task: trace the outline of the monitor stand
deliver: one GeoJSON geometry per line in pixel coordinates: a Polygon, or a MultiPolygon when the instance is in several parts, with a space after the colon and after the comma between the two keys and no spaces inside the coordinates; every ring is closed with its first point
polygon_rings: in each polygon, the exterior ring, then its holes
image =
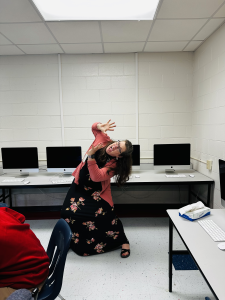
{"type": "Polygon", "coordinates": [[[64,172],[62,176],[64,177],[68,177],[72,176],[72,173],[70,172],[64,172]]]}
{"type": "Polygon", "coordinates": [[[140,166],[132,166],[132,171],[140,170],[141,169],[140,166]]]}
{"type": "Polygon", "coordinates": [[[168,173],[174,173],[175,171],[175,169],[165,169],[165,172],[168,173]]]}
{"type": "Polygon", "coordinates": [[[21,177],[25,176],[25,177],[29,176],[29,172],[20,172],[18,175],[18,177],[23,176],[21,177]]]}

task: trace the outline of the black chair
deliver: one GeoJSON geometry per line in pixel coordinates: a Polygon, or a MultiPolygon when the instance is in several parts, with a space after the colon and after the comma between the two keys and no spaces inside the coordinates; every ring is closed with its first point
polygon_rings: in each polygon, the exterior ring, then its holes
{"type": "Polygon", "coordinates": [[[72,236],[71,230],[68,224],[64,219],[60,219],[56,224],[53,230],[48,246],[47,250],[47,254],[50,260],[49,273],[48,277],[45,283],[37,297],[37,300],[54,300],[58,296],[63,299],[59,294],[61,289],[63,278],[64,268],[68,251],[69,249],[72,236]]]}

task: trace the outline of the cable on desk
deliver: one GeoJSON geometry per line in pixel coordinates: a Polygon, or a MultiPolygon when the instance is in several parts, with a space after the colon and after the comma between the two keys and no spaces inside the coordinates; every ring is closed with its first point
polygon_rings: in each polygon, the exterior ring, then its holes
{"type": "MultiPolygon", "coordinates": [[[[116,196],[114,194],[114,197],[119,197],[124,194],[124,191],[122,191],[121,194],[120,194],[116,196]]],[[[113,198],[113,193],[117,191],[112,191],[112,196],[113,198]]]]}
{"type": "MultiPolygon", "coordinates": [[[[124,190],[124,194],[129,197],[135,199],[142,199],[149,198],[149,196],[151,196],[157,192],[161,187],[163,185],[160,185],[157,189],[150,193],[149,192],[151,191],[147,191],[148,193],[148,195],[143,197],[138,196],[138,197],[133,196],[128,193],[129,192],[124,190]]],[[[123,193],[118,196],[114,196],[114,197],[118,197],[122,195],[123,193]]],[[[132,190],[131,192],[133,192],[132,190]]]]}
{"type": "Polygon", "coordinates": [[[198,200],[198,196],[201,188],[201,186],[200,186],[197,194],[195,198],[195,202],[196,201],[198,200]]]}
{"type": "MultiPolygon", "coordinates": [[[[194,202],[197,202],[199,193],[201,188],[201,185],[198,190],[197,196],[196,194],[194,195],[196,195],[195,198],[194,202]]],[[[182,204],[180,197],[181,199],[180,185],[178,185],[179,189],[179,200],[182,205],[183,203],[182,204]]]]}
{"type": "Polygon", "coordinates": [[[179,195],[179,201],[182,205],[181,198],[180,185],[178,183],[179,195]]]}
{"type": "MultiPolygon", "coordinates": [[[[116,195],[113,196],[113,192],[115,191],[112,191],[112,196],[115,198],[117,198],[124,194],[125,195],[128,197],[135,199],[144,199],[148,198],[153,195],[158,191],[161,189],[162,185],[161,185],[152,192],[150,191],[146,191],[148,194],[147,195],[142,197],[140,196],[137,197],[129,194],[129,191],[126,191],[126,186],[122,187],[123,193],[122,193],[119,195],[118,196],[116,195]]],[[[181,200],[181,196],[180,185],[178,185],[179,193],[178,198],[179,196],[179,201],[182,205],[183,204],[181,200]]],[[[201,187],[200,187],[198,191],[198,193],[196,197],[198,197],[199,192],[201,187]]],[[[142,192],[143,194],[143,191],[142,192]]]]}
{"type": "Polygon", "coordinates": [[[38,188],[39,191],[43,194],[50,198],[58,200],[62,200],[62,198],[59,198],[51,196],[48,194],[42,191],[41,188],[38,188]]]}

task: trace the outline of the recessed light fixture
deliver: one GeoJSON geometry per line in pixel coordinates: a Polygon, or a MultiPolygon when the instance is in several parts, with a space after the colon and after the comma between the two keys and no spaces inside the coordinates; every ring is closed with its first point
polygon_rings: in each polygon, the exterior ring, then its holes
{"type": "Polygon", "coordinates": [[[47,21],[52,21],[95,20],[153,20],[158,4],[159,0],[140,0],[136,1],[132,0],[33,0],[35,5],[43,17],[47,21]]]}

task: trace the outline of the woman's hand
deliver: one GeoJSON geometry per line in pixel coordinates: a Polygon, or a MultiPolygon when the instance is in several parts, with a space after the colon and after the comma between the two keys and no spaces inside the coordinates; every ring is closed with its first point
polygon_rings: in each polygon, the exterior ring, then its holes
{"type": "Polygon", "coordinates": [[[100,143],[96,146],[91,145],[93,146],[92,147],[87,153],[87,155],[91,155],[95,154],[97,150],[101,149],[103,147],[102,143],[100,143]]]}
{"type": "Polygon", "coordinates": [[[106,134],[106,131],[114,131],[113,127],[116,127],[115,122],[111,122],[110,124],[111,118],[108,122],[103,124],[99,123],[97,124],[97,128],[101,131],[106,134]]]}

